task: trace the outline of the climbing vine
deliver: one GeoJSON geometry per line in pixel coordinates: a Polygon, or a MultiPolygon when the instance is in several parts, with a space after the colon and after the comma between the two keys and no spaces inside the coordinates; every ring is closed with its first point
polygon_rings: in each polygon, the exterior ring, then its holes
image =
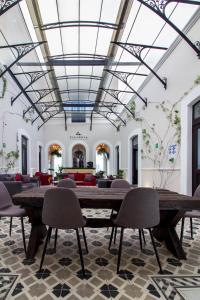
{"type": "Polygon", "coordinates": [[[149,102],[147,108],[144,104],[140,112],[136,112],[136,104],[134,100],[129,103],[128,107],[131,112],[127,112],[127,121],[132,119],[139,123],[142,130],[143,147],[141,151],[142,159],[150,162],[153,166],[153,187],[165,188],[170,179],[174,172],[177,161],[180,155],[181,133],[181,121],[179,107],[181,101],[195,86],[200,84],[200,76],[198,76],[189,90],[182,95],[174,104],[167,100],[160,102],[149,102]],[[146,110],[157,110],[159,113],[159,118],[161,121],[161,123],[157,122],[149,122],[142,112],[146,110]],[[159,176],[156,177],[155,171],[159,173],[159,176]],[[162,120],[166,120],[166,122],[162,122],[162,120]],[[163,124],[167,124],[163,127],[162,129],[163,124]],[[157,181],[159,177],[160,182],[157,181]]]}

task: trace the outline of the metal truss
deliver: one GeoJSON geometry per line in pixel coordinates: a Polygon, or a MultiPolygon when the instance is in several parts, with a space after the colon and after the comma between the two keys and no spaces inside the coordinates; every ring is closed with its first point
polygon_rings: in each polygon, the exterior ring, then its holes
{"type": "Polygon", "coordinates": [[[119,102],[117,103],[121,105],[134,117],[135,117],[134,113],[129,109],[127,105],[124,104],[119,98],[119,94],[122,93],[131,93],[132,95],[132,92],[118,90],[110,89],[101,88],[102,90],[111,96],[119,102]]]}
{"type": "Polygon", "coordinates": [[[116,42],[112,42],[115,44],[119,46],[128,52],[141,62],[141,63],[151,71],[163,85],[166,90],[167,86],[167,79],[165,78],[162,79],[146,62],[142,59],[141,54],[144,49],[150,49],[163,50],[167,50],[167,48],[165,47],[160,47],[148,45],[138,44],[128,43],[116,42]]]}
{"type": "Polygon", "coordinates": [[[117,30],[120,28],[122,28],[122,25],[115,24],[113,23],[97,21],[83,21],[80,20],[76,21],[67,21],[51,23],[45,24],[41,26],[40,27],[41,30],[47,30],[60,28],[75,27],[95,27],[108,29],[117,30]]]}
{"type": "Polygon", "coordinates": [[[105,115],[102,113],[98,111],[99,112],[95,111],[93,112],[102,116],[110,122],[117,130],[118,132],[119,130],[119,126],[116,126],[116,125],[108,116],[109,113],[108,113],[105,115]]]}
{"type": "Polygon", "coordinates": [[[140,96],[138,92],[133,89],[130,85],[127,80],[129,76],[134,75],[146,76],[148,75],[137,73],[131,73],[127,72],[115,71],[107,69],[104,71],[106,71],[115,77],[120,80],[130,88],[133,92],[135,94],[141,99],[146,106],[147,106],[147,99],[140,96]]]}
{"type": "Polygon", "coordinates": [[[71,79],[88,79],[97,80],[101,80],[102,78],[103,77],[92,75],[67,75],[65,76],[66,75],[62,76],[56,77],[57,80],[63,80],[68,79],[66,80],[71,79]]]}
{"type": "Polygon", "coordinates": [[[141,3],[147,7],[152,11],[155,13],[160,17],[170,26],[184,39],[187,43],[197,54],[200,59],[200,41],[197,41],[194,43],[185,35],[183,31],[182,31],[171,21],[167,18],[166,13],[166,8],[168,4],[173,2],[187,4],[196,5],[200,5],[200,1],[184,0],[137,0],[141,3]]]}
{"type": "Polygon", "coordinates": [[[48,112],[50,115],[49,117],[43,120],[43,122],[39,127],[38,125],[38,130],[46,123],[52,118],[58,114],[64,112],[62,111],[55,111],[57,112],[53,111],[52,113],[48,112]]]}
{"type": "Polygon", "coordinates": [[[9,66],[5,66],[5,69],[1,72],[0,77],[0,78],[15,64],[22,58],[27,54],[37,47],[38,46],[46,42],[37,42],[35,43],[30,43],[16,44],[12,45],[0,46],[0,50],[2,49],[6,49],[11,48],[15,50],[17,54],[17,56],[14,61],[9,66]]]}
{"type": "Polygon", "coordinates": [[[44,119],[42,115],[33,102],[29,96],[26,92],[23,87],[18,80],[15,75],[14,75],[10,69],[9,68],[8,72],[11,77],[15,82],[21,91],[21,95],[22,93],[27,99],[34,109],[38,114],[38,115],[44,122],[44,119]]]}
{"type": "Polygon", "coordinates": [[[22,0],[3,0],[1,1],[0,2],[0,16],[2,15],[11,8],[20,2],[22,0]]]}
{"type": "Polygon", "coordinates": [[[48,60],[52,60],[69,59],[92,59],[92,60],[96,59],[103,60],[108,59],[108,57],[104,55],[97,54],[85,53],[70,53],[66,54],[62,54],[50,56],[48,56],[48,60]]]}
{"type": "Polygon", "coordinates": [[[69,90],[64,90],[60,91],[60,94],[71,93],[92,93],[96,94],[99,92],[96,90],[82,89],[67,89],[69,90]]]}
{"type": "Polygon", "coordinates": [[[24,88],[23,89],[17,96],[13,98],[12,96],[11,101],[11,105],[13,105],[13,104],[21,94],[27,90],[31,85],[44,76],[50,72],[52,71],[50,70],[46,70],[48,71],[41,71],[29,72],[19,73],[15,73],[14,76],[21,75],[28,75],[30,79],[30,83],[24,88]]]}
{"type": "MultiPolygon", "coordinates": [[[[35,102],[34,103],[35,105],[39,103],[41,99],[42,99],[48,95],[56,90],[57,90],[57,88],[53,88],[51,89],[35,90],[26,91],[26,93],[33,93],[33,92],[38,94],[39,96],[38,100],[35,102]]],[[[31,105],[27,110],[23,112],[23,118],[26,114],[27,113],[28,113],[32,107],[31,105]]]]}
{"type": "MultiPolygon", "coordinates": [[[[53,107],[56,107],[57,103],[60,103],[58,102],[54,102],[53,104],[48,107],[45,107],[42,112],[42,114],[45,113],[51,113],[47,111],[49,110],[47,109],[49,109],[53,107]]],[[[38,115],[33,121],[32,119],[32,124],[38,119],[38,115]]],[[[60,104],[59,107],[60,109],[60,104]]]]}

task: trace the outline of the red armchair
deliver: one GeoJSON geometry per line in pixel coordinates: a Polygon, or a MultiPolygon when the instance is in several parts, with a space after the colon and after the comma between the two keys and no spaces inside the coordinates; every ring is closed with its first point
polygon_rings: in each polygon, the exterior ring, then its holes
{"type": "Polygon", "coordinates": [[[49,173],[36,172],[35,175],[35,176],[39,177],[40,181],[40,184],[43,185],[50,185],[52,182],[52,175],[47,174],[49,173]]]}

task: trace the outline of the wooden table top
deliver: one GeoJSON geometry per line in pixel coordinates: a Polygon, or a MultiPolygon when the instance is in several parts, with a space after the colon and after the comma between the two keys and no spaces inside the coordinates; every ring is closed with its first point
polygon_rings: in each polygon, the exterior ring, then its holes
{"type": "MultiPolygon", "coordinates": [[[[81,207],[86,208],[115,208],[120,207],[122,201],[124,197],[129,190],[127,189],[100,188],[94,187],[78,187],[73,189],[78,198],[80,202],[81,207]]],[[[157,190],[159,194],[160,200],[160,209],[165,210],[180,209],[187,210],[196,209],[200,209],[200,198],[196,198],[180,194],[166,190],[157,190]]],[[[38,208],[42,207],[45,191],[50,188],[57,188],[52,186],[44,186],[46,187],[35,188],[27,190],[13,196],[13,200],[15,204],[21,205],[25,207],[34,207],[38,208]]]]}

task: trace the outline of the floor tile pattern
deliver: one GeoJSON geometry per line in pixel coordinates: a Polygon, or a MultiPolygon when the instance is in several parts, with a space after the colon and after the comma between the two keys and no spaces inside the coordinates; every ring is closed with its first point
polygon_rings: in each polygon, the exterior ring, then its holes
{"type": "MultiPolygon", "coordinates": [[[[150,239],[147,231],[145,231],[146,243],[145,247],[141,253],[139,242],[138,231],[129,229],[125,230],[120,274],[116,275],[116,268],[118,244],[118,236],[116,245],[112,245],[111,252],[108,251],[108,244],[111,230],[106,228],[98,229],[85,228],[89,251],[88,255],[84,250],[84,259],[86,271],[85,279],[82,275],[77,247],[76,235],[73,230],[58,231],[58,242],[56,254],[53,249],[54,241],[54,235],[52,236],[45,259],[42,272],[38,272],[43,245],[42,244],[35,259],[29,260],[25,259],[22,240],[20,223],[17,219],[13,220],[12,235],[9,237],[9,218],[1,218],[0,223],[0,299],[5,299],[6,293],[2,294],[4,290],[10,291],[6,299],[15,299],[20,300],[39,299],[43,300],[60,299],[78,300],[78,299],[101,300],[105,299],[128,300],[136,299],[145,300],[166,299],[173,300],[182,299],[173,285],[174,281],[182,286],[193,285],[194,283],[199,284],[200,268],[200,236],[199,232],[200,224],[200,220],[194,220],[194,241],[190,237],[189,224],[186,222],[183,246],[187,256],[187,260],[179,260],[173,257],[167,250],[164,244],[156,242],[162,266],[165,272],[162,276],[158,273],[158,268],[150,239]],[[10,290],[13,284],[13,290],[10,290]],[[173,281],[172,275],[175,276],[173,281]]],[[[85,210],[84,214],[88,216],[93,216],[100,217],[103,215],[110,216],[110,211],[106,210],[97,211],[93,210],[85,210]]],[[[29,237],[30,225],[26,219],[25,226],[27,242],[29,237]]],[[[84,247],[83,239],[81,235],[82,246],[84,247]]]]}

